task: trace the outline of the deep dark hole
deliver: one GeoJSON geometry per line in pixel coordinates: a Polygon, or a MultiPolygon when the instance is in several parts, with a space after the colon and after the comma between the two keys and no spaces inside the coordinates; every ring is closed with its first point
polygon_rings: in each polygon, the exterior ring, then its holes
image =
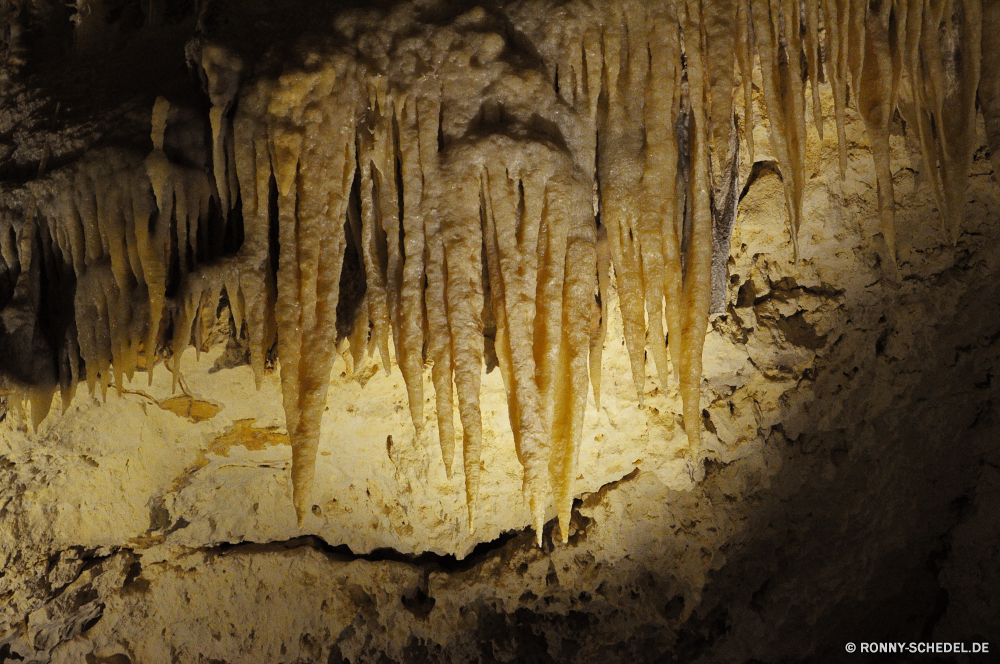
{"type": "Polygon", "coordinates": [[[238,194],[234,206],[228,213],[223,245],[223,254],[235,254],[242,246],[245,239],[245,229],[242,211],[242,195],[238,194]]]}
{"type": "Polygon", "coordinates": [[[279,226],[278,193],[276,181],[273,172],[268,181],[268,227],[269,239],[271,276],[275,281],[277,277],[280,255],[279,226]]]}
{"type": "Polygon", "coordinates": [[[367,290],[367,285],[360,234],[354,230],[352,219],[360,220],[360,169],[356,169],[348,205],[348,215],[344,222],[344,232],[346,239],[346,245],[340,279],[340,296],[338,301],[336,322],[338,339],[349,337],[353,331],[358,310],[367,290]]]}
{"type": "Polygon", "coordinates": [[[392,123],[392,134],[394,149],[394,173],[398,211],[398,240],[401,260],[405,260],[406,255],[405,244],[405,236],[403,223],[405,210],[404,201],[404,192],[402,168],[402,155],[400,151],[399,128],[397,119],[395,114],[393,114],[392,123]]]}
{"type": "MultiPolygon", "coordinates": [[[[54,243],[50,251],[39,251],[36,255],[40,260],[40,296],[38,306],[38,323],[36,333],[40,332],[44,340],[45,349],[49,357],[43,362],[35,366],[40,375],[51,376],[53,383],[58,378],[58,351],[62,348],[67,335],[67,330],[74,324],[74,304],[76,284],[76,278],[72,268],[61,255],[54,243]]],[[[38,244],[41,245],[40,233],[45,232],[39,224],[38,231],[38,244]]],[[[36,362],[41,361],[42,357],[36,357],[36,362]]]]}

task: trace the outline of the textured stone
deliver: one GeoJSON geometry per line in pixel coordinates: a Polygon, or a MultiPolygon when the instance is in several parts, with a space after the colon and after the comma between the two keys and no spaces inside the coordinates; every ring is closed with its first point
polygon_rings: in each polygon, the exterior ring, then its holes
{"type": "MultiPolygon", "coordinates": [[[[614,313],[605,354],[602,412],[588,408],[570,543],[554,545],[551,520],[541,550],[533,544],[498,371],[483,375],[484,468],[475,536],[466,530],[462,471],[447,480],[434,439],[414,440],[401,378],[367,363],[350,374],[342,360],[335,366],[317,464],[316,505],[300,532],[290,500],[289,461],[277,374],[270,373],[256,392],[251,371],[218,343],[196,360],[190,349],[183,357],[183,394],[173,394],[169,374],[161,366],[103,404],[81,391],[61,416],[58,406],[34,433],[15,407],[0,425],[0,662],[183,662],[840,661],[846,640],[995,640],[1000,628],[998,559],[1000,351],[1000,195],[984,152],[976,154],[957,244],[941,233],[918,155],[902,134],[892,136],[901,281],[887,279],[871,239],[878,226],[871,158],[860,120],[848,112],[848,177],[838,177],[835,136],[810,136],[799,263],[792,263],[780,175],[766,167],[745,188],[732,243],[728,313],[713,320],[705,346],[703,467],[689,467],[676,388],[661,392],[650,360],[644,406],[636,403],[618,315],[614,313]]],[[[762,123],[755,128],[758,162],[772,161],[762,123]]]]}

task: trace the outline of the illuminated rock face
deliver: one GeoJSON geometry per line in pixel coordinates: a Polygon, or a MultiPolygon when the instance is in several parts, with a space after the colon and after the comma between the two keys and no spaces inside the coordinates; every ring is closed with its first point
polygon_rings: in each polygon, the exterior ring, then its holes
{"type": "MultiPolygon", "coordinates": [[[[997,192],[985,151],[962,156],[992,136],[988,76],[978,87],[986,124],[964,123],[970,73],[928,84],[927,95],[943,89],[953,133],[927,134],[904,84],[850,61],[860,23],[848,20],[826,55],[827,81],[816,90],[822,113],[806,118],[805,92],[771,64],[815,73],[816,33],[804,32],[801,65],[766,52],[785,43],[757,27],[756,88],[707,64],[708,83],[665,66],[684,52],[717,62],[716,46],[677,41],[665,27],[702,25],[683,6],[645,22],[636,7],[528,6],[433,17],[404,5],[384,15],[348,14],[333,22],[354,48],[292,39],[258,64],[251,32],[243,42],[208,26],[187,53],[205,79],[210,110],[163,91],[135,146],[97,147],[22,186],[6,183],[0,237],[11,294],[3,311],[5,335],[42,319],[44,342],[3,360],[8,377],[62,376],[64,392],[36,432],[28,419],[48,406],[43,381],[26,413],[7,394],[0,438],[0,654],[38,661],[658,661],[781,660],[840,654],[846,640],[961,640],[995,632],[998,608],[980,590],[996,587],[997,422],[997,192]],[[700,369],[672,379],[685,350],[654,342],[678,320],[708,308],[710,275],[725,312],[710,319],[700,369]],[[700,195],[723,201],[731,190],[741,199],[730,247],[679,231],[671,259],[662,220],[683,226],[685,198],[704,228],[726,229],[726,211],[710,216],[700,195]],[[756,124],[686,126],[667,121],[687,102],[693,118],[747,116],[706,91],[714,85],[748,94],[756,124]],[[15,305],[55,283],[76,288],[27,312],[15,305]],[[688,271],[702,270],[698,288],[667,278],[686,243],[688,271]],[[648,73],[626,76],[625,55],[644,39],[648,73]],[[507,231],[534,218],[550,252],[507,231]],[[855,67],[862,82],[862,115],[843,103],[855,67]],[[880,117],[887,79],[906,125],[880,117]],[[547,284],[563,295],[555,334],[538,319],[553,311],[547,284]],[[933,178],[924,165],[944,135],[950,141],[933,178]],[[150,372],[147,347],[175,350],[150,372]],[[65,267],[28,262],[28,256],[59,255],[65,267]],[[77,378],[93,382],[97,397],[70,388],[77,378]],[[28,361],[62,347],[47,369],[28,361]],[[45,236],[22,231],[28,209],[45,236]],[[535,400],[536,420],[510,408],[535,400]],[[700,112],[690,98],[698,84],[707,92],[700,112]],[[955,244],[937,219],[945,204],[955,244]],[[702,438],[694,465],[688,433],[702,438]]],[[[734,6],[729,29],[720,5],[709,5],[705,34],[734,31],[726,56],[742,66],[750,8],[734,6]]],[[[880,15],[871,10],[865,61],[878,62],[880,15]]],[[[230,18],[274,26],[274,14],[230,18]]],[[[908,72],[935,65],[901,56],[908,72]]]]}

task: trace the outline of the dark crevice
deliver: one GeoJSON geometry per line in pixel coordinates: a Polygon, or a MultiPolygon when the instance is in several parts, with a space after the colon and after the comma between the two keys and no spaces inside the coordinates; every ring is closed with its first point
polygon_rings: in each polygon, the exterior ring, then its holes
{"type": "Polygon", "coordinates": [[[358,310],[367,290],[367,279],[364,262],[361,234],[361,177],[360,168],[355,168],[355,175],[349,197],[347,216],[344,222],[344,231],[346,243],[340,277],[339,298],[337,304],[336,323],[338,340],[349,337],[353,332],[358,310]]]}
{"type": "Polygon", "coordinates": [[[168,219],[160,211],[154,213],[156,226],[167,224],[167,235],[169,242],[166,264],[166,286],[165,295],[168,299],[176,297],[181,281],[181,276],[177,227],[178,221],[173,214],[168,219]]]}
{"type": "MultiPolygon", "coordinates": [[[[47,336],[33,322],[26,324],[11,316],[10,318],[0,318],[0,375],[7,373],[23,384],[44,386],[55,385],[57,381],[57,366],[55,360],[55,352],[47,336]]],[[[22,276],[29,284],[37,284],[26,293],[27,297],[18,297],[16,301],[21,311],[30,315],[30,319],[44,318],[48,307],[42,299],[53,289],[49,272],[43,264],[44,255],[41,260],[32,261],[28,267],[29,271],[22,276]]],[[[33,256],[43,255],[41,233],[36,231],[31,238],[33,256]]]]}
{"type": "Polygon", "coordinates": [[[497,539],[477,545],[469,555],[462,559],[450,554],[440,554],[429,552],[418,554],[408,554],[389,548],[379,548],[367,553],[356,553],[346,544],[334,545],[315,535],[308,535],[287,540],[262,543],[251,542],[225,543],[212,547],[206,547],[198,549],[208,555],[223,555],[256,554],[295,550],[302,548],[311,548],[338,562],[364,561],[371,562],[393,562],[416,566],[429,566],[445,572],[461,572],[472,568],[516,539],[527,545],[534,539],[528,527],[524,529],[502,533],[497,539]]]}
{"type": "MultiPolygon", "coordinates": [[[[443,125],[444,106],[442,105],[438,107],[437,140],[437,149],[438,153],[443,152],[445,145],[445,139],[443,125]]],[[[441,98],[445,97],[444,96],[443,86],[441,92],[441,98]]]]}
{"type": "Polygon", "coordinates": [[[678,209],[682,211],[681,256],[680,254],[682,275],[686,273],[688,251],[693,221],[693,213],[690,193],[691,185],[691,130],[693,126],[693,114],[686,85],[682,85],[680,109],[674,128],[677,141],[678,159],[676,174],[676,192],[678,203],[678,209]]]}
{"type": "Polygon", "coordinates": [[[742,201],[749,191],[750,187],[755,183],[758,178],[767,173],[771,173],[777,175],[780,181],[782,177],[778,163],[772,160],[755,161],[751,168],[751,171],[739,196],[739,201],[742,201]]]}
{"type": "Polygon", "coordinates": [[[23,661],[24,657],[11,648],[10,644],[5,644],[0,647],[0,664],[5,664],[6,662],[23,661]]]}
{"type": "Polygon", "coordinates": [[[82,624],[80,634],[84,634],[98,623],[103,618],[105,606],[103,602],[99,604],[99,610],[97,614],[82,624]]]}
{"type": "Polygon", "coordinates": [[[493,286],[490,278],[488,260],[489,253],[486,244],[488,238],[491,243],[495,240],[490,237],[487,231],[488,227],[487,208],[484,189],[480,186],[480,201],[479,210],[482,233],[481,252],[481,269],[483,289],[483,303],[482,314],[484,345],[484,359],[487,373],[491,373],[498,365],[499,361],[496,351],[496,342],[497,324],[494,312],[494,295],[492,291],[493,286]]]}
{"type": "MultiPolygon", "coordinates": [[[[517,549],[535,547],[535,534],[530,526],[525,528],[503,532],[494,540],[479,543],[467,556],[461,559],[452,554],[440,554],[432,552],[409,554],[389,548],[379,548],[367,553],[356,553],[346,544],[333,545],[317,535],[308,535],[285,540],[262,543],[254,542],[221,543],[215,546],[196,549],[210,556],[271,553],[306,548],[311,548],[338,562],[364,561],[371,562],[393,562],[422,567],[430,567],[446,573],[464,572],[477,566],[503,550],[511,548],[517,549]]],[[[608,493],[639,476],[639,469],[634,469],[631,473],[602,487],[598,491],[583,495],[574,502],[575,513],[582,507],[590,508],[600,503],[608,493]]],[[[543,535],[543,549],[550,552],[557,545],[558,529],[556,518],[545,524],[543,535]]],[[[588,526],[591,520],[581,517],[578,521],[579,526],[588,526]]],[[[571,538],[570,546],[583,541],[584,537],[571,538]]]]}
{"type": "MultiPolygon", "coordinates": [[[[45,233],[45,240],[41,243],[44,250],[38,253],[41,264],[39,283],[40,287],[39,304],[36,327],[49,351],[54,378],[59,379],[59,356],[58,349],[62,348],[68,332],[75,329],[74,318],[74,299],[76,287],[76,276],[67,259],[61,256],[56,243],[39,227],[38,234],[45,233]]],[[[69,375],[63,377],[63,382],[68,383],[69,375]]],[[[47,360],[44,365],[49,366],[47,360]]]]}
{"type": "Polygon", "coordinates": [[[522,180],[518,178],[518,199],[516,217],[516,226],[515,237],[519,247],[523,240],[523,236],[526,224],[526,208],[524,184],[522,180]]]}
{"type": "Polygon", "coordinates": [[[276,180],[273,172],[271,172],[268,181],[268,221],[269,253],[271,272],[271,279],[276,282],[279,265],[280,253],[279,215],[278,196],[278,190],[276,180]]]}
{"type": "Polygon", "coordinates": [[[223,253],[229,255],[235,254],[242,247],[245,237],[245,225],[242,210],[242,193],[237,193],[232,209],[228,212],[226,226],[223,237],[223,253]]]}
{"type": "Polygon", "coordinates": [[[402,163],[403,159],[400,149],[400,141],[398,120],[394,112],[392,119],[392,137],[394,153],[394,171],[393,176],[395,180],[397,207],[398,205],[398,242],[401,265],[405,262],[406,257],[404,223],[405,215],[404,186],[402,168],[402,163]]]}
{"type": "Polygon", "coordinates": [[[379,171],[373,163],[369,162],[369,170],[371,178],[370,204],[373,222],[374,259],[377,263],[376,270],[386,280],[390,278],[388,270],[389,256],[389,236],[386,231],[380,202],[385,195],[384,190],[383,180],[379,171]]]}

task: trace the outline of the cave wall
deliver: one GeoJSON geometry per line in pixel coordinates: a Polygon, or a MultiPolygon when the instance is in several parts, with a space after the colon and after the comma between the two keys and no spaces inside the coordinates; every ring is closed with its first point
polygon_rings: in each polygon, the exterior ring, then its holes
{"type": "MultiPolygon", "coordinates": [[[[997,376],[1000,332],[1000,195],[985,149],[976,151],[955,244],[941,229],[912,134],[897,122],[891,141],[901,279],[888,279],[873,238],[879,223],[869,141],[858,116],[849,110],[847,178],[838,171],[836,136],[810,134],[799,261],[793,263],[782,185],[763,123],[755,127],[756,164],[740,163],[741,200],[730,252],[726,314],[712,317],[702,384],[704,466],[688,463],[677,389],[659,390],[651,357],[643,405],[636,403],[618,310],[612,309],[601,413],[589,398],[570,542],[559,544],[550,507],[542,547],[535,546],[498,372],[483,373],[484,471],[475,533],[466,529],[461,474],[446,478],[435,439],[415,440],[398,371],[386,377],[371,359],[357,368],[337,359],[321,438],[314,509],[299,529],[291,500],[289,451],[277,375],[269,372],[258,392],[241,350],[228,342],[225,321],[207,335],[206,352],[183,354],[183,385],[174,392],[169,370],[157,366],[150,386],[141,372],[120,396],[112,389],[104,403],[81,389],[62,415],[56,407],[36,431],[11,403],[0,428],[0,662],[180,662],[841,661],[846,641],[991,641],[998,632],[1000,466],[997,376]]],[[[823,88],[823,114],[832,123],[832,98],[823,88]]]]}
{"type": "MultiPolygon", "coordinates": [[[[167,370],[104,403],[80,393],[63,416],[50,416],[36,433],[12,411],[3,424],[3,653],[30,661],[425,661],[606,661],[609,657],[639,661],[779,661],[784,658],[837,659],[846,640],[989,639],[997,624],[995,568],[998,488],[996,381],[999,296],[996,211],[1000,198],[983,155],[974,162],[961,238],[955,246],[937,234],[918,160],[902,134],[893,139],[900,221],[914,238],[900,252],[902,283],[886,284],[868,240],[875,197],[863,134],[856,119],[848,125],[857,142],[846,182],[837,175],[830,139],[813,143],[801,261],[792,264],[777,173],[764,169],[745,188],[731,254],[728,314],[714,318],[707,342],[704,390],[708,453],[703,477],[692,477],[683,457],[677,394],[650,393],[641,408],[631,396],[622,341],[609,343],[610,396],[600,417],[590,409],[581,464],[585,469],[570,543],[533,546],[509,434],[495,426],[481,525],[474,538],[462,527],[457,482],[445,480],[435,448],[416,442],[406,426],[401,380],[370,369],[336,379],[327,404],[335,414],[321,442],[322,511],[298,532],[289,498],[288,452],[273,378],[255,393],[249,366],[228,366],[223,341],[199,359],[185,355],[185,394],[171,396],[167,370]],[[407,477],[393,463],[408,455],[423,472],[407,477]]],[[[487,413],[503,404],[494,374],[485,376],[487,413]]]]}

